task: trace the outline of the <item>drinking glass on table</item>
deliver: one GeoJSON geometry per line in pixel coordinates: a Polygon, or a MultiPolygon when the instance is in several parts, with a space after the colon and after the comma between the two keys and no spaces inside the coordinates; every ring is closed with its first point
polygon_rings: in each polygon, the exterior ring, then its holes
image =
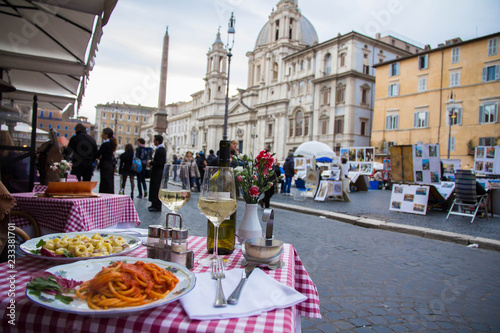
{"type": "Polygon", "coordinates": [[[219,261],[218,248],[219,226],[224,220],[228,218],[236,211],[237,207],[234,173],[233,168],[229,167],[207,166],[205,172],[199,197],[198,206],[203,215],[205,215],[210,222],[214,224],[215,230],[215,239],[213,256],[210,258],[202,259],[199,263],[204,266],[211,266],[213,261],[219,261]]]}
{"type": "Polygon", "coordinates": [[[187,165],[167,164],[164,167],[160,189],[158,195],[160,201],[170,210],[175,214],[179,215],[178,210],[186,204],[190,200],[191,196],[189,172],[189,169],[187,165]]]}

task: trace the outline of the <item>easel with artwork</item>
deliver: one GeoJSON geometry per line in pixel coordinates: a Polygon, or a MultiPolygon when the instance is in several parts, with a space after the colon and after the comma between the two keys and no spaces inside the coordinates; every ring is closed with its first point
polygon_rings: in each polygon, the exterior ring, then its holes
{"type": "Polygon", "coordinates": [[[328,179],[326,180],[321,180],[319,187],[314,199],[318,201],[324,201],[328,198],[330,199],[349,202],[350,198],[348,194],[345,190],[342,185],[342,181],[338,180],[328,179]]]}
{"type": "Polygon", "coordinates": [[[449,191],[445,188],[442,189],[443,193],[437,189],[444,187],[440,181],[441,177],[441,161],[439,155],[439,144],[422,144],[418,145],[413,145],[395,146],[391,147],[391,173],[393,183],[398,183],[393,185],[393,191],[391,197],[391,204],[390,209],[392,210],[425,215],[428,210],[435,207],[445,207],[450,196],[453,190],[449,191]],[[422,205],[425,198],[425,210],[422,205]]]}
{"type": "Polygon", "coordinates": [[[500,146],[477,146],[475,149],[475,159],[474,169],[475,173],[490,175],[500,175],[500,146]]]}

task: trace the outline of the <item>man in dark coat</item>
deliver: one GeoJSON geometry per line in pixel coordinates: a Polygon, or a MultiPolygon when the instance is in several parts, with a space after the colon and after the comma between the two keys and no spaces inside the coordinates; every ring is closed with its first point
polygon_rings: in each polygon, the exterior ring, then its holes
{"type": "Polygon", "coordinates": [[[148,161],[148,163],[151,167],[150,187],[149,196],[149,201],[152,203],[148,210],[154,212],[161,212],[162,204],[158,197],[158,194],[160,189],[164,166],[166,162],[166,150],[162,143],[164,138],[160,135],[154,135],[154,145],[157,147],[154,155],[153,160],[148,161]]]}
{"type": "Polygon", "coordinates": [[[90,181],[93,175],[95,156],[97,152],[97,147],[95,139],[87,134],[86,127],[81,123],[77,123],[75,127],[75,134],[70,140],[67,147],[63,153],[68,156],[71,155],[72,163],[72,167],[71,174],[76,175],[78,181],[90,181]]]}
{"type": "Polygon", "coordinates": [[[289,153],[289,154],[285,161],[283,168],[284,168],[285,176],[285,181],[283,193],[285,195],[291,195],[291,192],[290,194],[292,180],[295,174],[293,153],[289,153]]]}

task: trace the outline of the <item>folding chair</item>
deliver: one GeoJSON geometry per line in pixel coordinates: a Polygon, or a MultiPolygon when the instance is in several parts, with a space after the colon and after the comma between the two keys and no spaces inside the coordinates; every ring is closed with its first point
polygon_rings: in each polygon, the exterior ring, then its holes
{"type": "Polygon", "coordinates": [[[457,170],[455,176],[455,198],[446,218],[447,220],[450,214],[464,216],[472,217],[471,223],[473,223],[479,208],[485,211],[487,219],[489,220],[486,202],[487,193],[482,194],[478,194],[476,188],[476,178],[474,173],[470,170],[457,170]],[[457,205],[458,211],[452,211],[455,206],[457,205]]]}

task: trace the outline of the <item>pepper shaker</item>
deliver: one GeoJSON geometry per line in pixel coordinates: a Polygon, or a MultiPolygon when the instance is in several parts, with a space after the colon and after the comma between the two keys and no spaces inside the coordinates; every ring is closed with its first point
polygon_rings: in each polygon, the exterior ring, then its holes
{"type": "Polygon", "coordinates": [[[148,258],[157,259],[158,259],[159,253],[158,249],[160,246],[160,229],[163,227],[160,225],[150,225],[148,227],[147,254],[148,258]]]}
{"type": "Polygon", "coordinates": [[[172,228],[168,227],[164,228],[164,227],[160,229],[160,248],[162,248],[158,251],[160,252],[159,259],[165,260],[166,261],[170,261],[171,259],[170,253],[171,249],[172,235],[172,228]]]}

